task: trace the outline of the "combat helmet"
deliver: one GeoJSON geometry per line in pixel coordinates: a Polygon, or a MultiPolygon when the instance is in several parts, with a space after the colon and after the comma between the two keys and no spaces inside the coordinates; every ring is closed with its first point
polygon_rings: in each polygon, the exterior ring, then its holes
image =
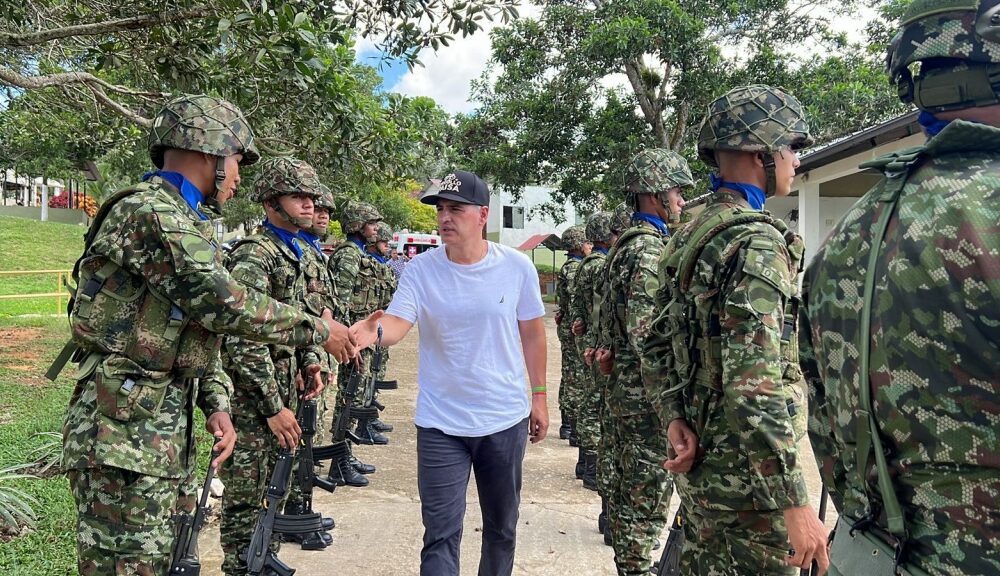
{"type": "Polygon", "coordinates": [[[326,208],[331,214],[336,210],[335,198],[330,188],[325,185],[321,184],[320,185],[321,194],[314,200],[314,208],[326,208]]]}
{"type": "MultiPolygon", "coordinates": [[[[314,200],[320,197],[322,192],[322,186],[313,167],[306,162],[288,157],[279,157],[264,161],[251,198],[254,202],[265,203],[284,195],[310,195],[314,200]]],[[[268,203],[281,217],[298,227],[304,229],[311,228],[312,223],[311,219],[295,218],[289,215],[278,201],[268,203]]]]}
{"type": "Polygon", "coordinates": [[[342,230],[347,235],[356,234],[360,232],[368,221],[382,221],[382,216],[375,206],[367,203],[355,201],[349,201],[344,207],[339,220],[342,230]]]}
{"type": "Polygon", "coordinates": [[[387,256],[389,251],[388,246],[392,241],[393,235],[392,227],[384,221],[380,221],[377,226],[375,234],[371,239],[367,239],[366,245],[370,248],[375,246],[375,251],[379,253],[382,256],[387,256]],[[378,249],[378,242],[384,242],[388,244],[384,252],[378,249]]]}
{"type": "MultiPolygon", "coordinates": [[[[234,154],[242,154],[241,165],[247,166],[259,161],[260,155],[254,143],[254,134],[239,108],[227,101],[207,95],[184,95],[168,102],[154,118],[148,137],[147,145],[151,160],[158,169],[163,167],[165,150],[170,149],[180,149],[206,153],[217,157],[215,178],[216,190],[220,188],[225,178],[224,159],[234,154]]],[[[206,200],[214,200],[214,192],[206,200]]]]}
{"type": "Polygon", "coordinates": [[[710,104],[708,108],[708,116],[699,135],[698,148],[699,157],[710,166],[718,167],[715,150],[739,151],[765,154],[765,171],[767,175],[766,196],[774,195],[775,188],[775,178],[773,161],[770,156],[787,148],[796,151],[813,143],[801,103],[793,96],[780,89],[762,85],[751,85],[733,89],[710,104]]]}
{"type": "Polygon", "coordinates": [[[631,226],[631,222],[633,211],[628,205],[627,203],[621,203],[613,211],[610,225],[611,229],[614,234],[620,235],[631,226]]]}
{"type": "Polygon", "coordinates": [[[899,30],[890,45],[887,56],[888,73],[903,102],[916,104],[920,108],[931,113],[1000,103],[1000,1],[991,0],[914,0],[908,7],[901,20],[899,30]],[[909,66],[920,61],[920,68],[915,77],[909,66]]]}
{"type": "Polygon", "coordinates": [[[694,186],[694,181],[686,159],[676,152],[661,148],[652,148],[640,152],[629,161],[625,169],[624,178],[625,191],[632,200],[633,207],[635,207],[635,196],[641,194],[657,195],[666,206],[668,202],[668,191],[674,188],[686,188],[694,186]]]}
{"type": "Polygon", "coordinates": [[[594,243],[601,243],[606,244],[610,243],[613,233],[611,226],[613,214],[605,211],[600,211],[592,214],[587,218],[585,232],[587,241],[594,243]]]}
{"type": "Polygon", "coordinates": [[[583,225],[575,225],[566,229],[561,236],[561,240],[564,250],[569,251],[582,251],[583,245],[587,242],[585,228],[583,225]]]}

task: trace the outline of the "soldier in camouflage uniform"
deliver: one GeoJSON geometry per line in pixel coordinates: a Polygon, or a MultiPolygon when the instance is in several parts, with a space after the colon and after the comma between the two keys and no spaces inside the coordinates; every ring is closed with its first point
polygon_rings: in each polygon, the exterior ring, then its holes
{"type": "MultiPolygon", "coordinates": [[[[377,309],[383,309],[387,308],[398,285],[398,279],[389,264],[389,248],[393,235],[391,226],[382,220],[378,225],[374,242],[370,242],[367,247],[369,254],[380,264],[376,268],[379,275],[379,284],[377,309]]],[[[385,347],[380,349],[381,359],[381,364],[375,380],[375,391],[374,396],[378,398],[378,391],[382,389],[395,389],[397,385],[396,381],[389,381],[385,380],[389,355],[389,348],[385,347]]],[[[370,422],[374,430],[381,433],[393,432],[393,426],[376,418],[370,422]]]]}
{"type": "Polygon", "coordinates": [[[572,301],[573,283],[581,262],[590,252],[590,244],[586,242],[585,229],[581,224],[567,228],[563,233],[561,241],[567,253],[567,259],[559,271],[556,285],[558,308],[555,317],[557,333],[561,348],[561,380],[558,398],[561,414],[560,439],[570,440],[573,430],[573,417],[575,413],[572,404],[572,399],[582,372],[582,364],[576,352],[575,338],[572,334],[569,309],[572,301]]]}
{"type": "Polygon", "coordinates": [[[584,359],[574,419],[579,440],[579,455],[577,467],[577,477],[583,480],[584,488],[597,491],[597,450],[600,437],[598,376],[600,376],[592,362],[592,356],[597,340],[596,335],[597,331],[593,319],[595,304],[600,303],[595,298],[595,288],[600,272],[604,270],[604,263],[609,248],[613,241],[611,230],[612,213],[608,212],[597,212],[588,217],[586,224],[586,238],[592,245],[592,251],[581,263],[576,275],[571,310],[571,329],[576,341],[577,353],[584,359]]]}
{"type": "Polygon", "coordinates": [[[799,101],[781,90],[765,86],[750,86],[735,89],[713,102],[699,139],[699,154],[707,164],[718,167],[720,175],[711,175],[714,195],[702,213],[673,237],[662,256],[656,320],[642,358],[645,382],[676,455],[663,465],[672,471],[684,505],[685,544],[681,562],[681,573],[712,575],[744,574],[795,574],[815,558],[825,571],[826,531],[810,506],[796,443],[804,433],[805,423],[795,332],[796,276],[804,249],[800,238],[762,210],[765,197],[789,194],[798,162],[796,151],[811,141],[799,101]],[[790,540],[796,554],[786,562],[790,540]]]}
{"type": "MultiPolygon", "coordinates": [[[[327,263],[332,277],[335,298],[346,303],[352,323],[378,309],[379,280],[376,261],[367,255],[365,247],[369,239],[375,238],[378,222],[383,218],[373,205],[350,200],[343,208],[340,218],[341,227],[348,239],[336,247],[327,263]]],[[[352,486],[368,486],[368,481],[357,468],[358,461],[352,458],[341,459],[337,467],[341,476],[337,481],[352,486]]],[[[370,426],[370,421],[358,422],[357,434],[365,444],[388,444],[388,439],[370,426]]],[[[371,365],[372,349],[365,349],[361,355],[362,382],[367,387],[371,379],[366,372],[371,365]]],[[[341,398],[343,398],[350,378],[351,366],[341,366],[338,378],[341,398]]],[[[368,391],[363,388],[358,390],[355,400],[355,406],[362,407],[368,391]]],[[[338,413],[342,406],[338,406],[338,413]]]]}
{"type": "Polygon", "coordinates": [[[1000,32],[997,2],[974,3],[933,0],[910,5],[890,50],[889,73],[905,100],[917,104],[928,139],[924,145],[885,156],[862,166],[882,170],[887,177],[861,198],[836,226],[805,272],[801,331],[802,367],[809,385],[809,433],[821,472],[841,517],[831,546],[831,575],[849,574],[859,556],[872,557],[871,549],[851,545],[869,540],[882,541],[890,561],[897,552],[903,574],[1000,575],[1000,446],[997,435],[1000,412],[1000,208],[1000,89],[988,79],[1000,61],[1000,32]],[[873,410],[864,409],[866,395],[873,410]],[[919,61],[919,73],[909,71],[919,61]]]}
{"type": "MultiPolygon", "coordinates": [[[[321,373],[326,353],[313,347],[305,349],[275,344],[268,345],[230,336],[226,341],[225,368],[233,383],[232,411],[234,424],[240,439],[231,459],[223,466],[220,475],[226,486],[222,502],[220,537],[224,554],[223,571],[230,576],[245,574],[246,566],[238,557],[248,546],[262,497],[267,487],[280,446],[295,446],[292,431],[298,429],[295,413],[300,400],[296,379],[321,373]]],[[[265,294],[285,304],[306,309],[305,256],[313,250],[298,238],[301,230],[312,225],[313,200],[321,195],[321,185],[313,168],[305,162],[286,158],[266,161],[262,168],[253,195],[254,201],[261,203],[267,216],[259,232],[242,240],[233,247],[226,261],[232,277],[252,291],[265,294]]],[[[322,548],[331,540],[328,534],[311,534],[298,537],[306,548],[322,548]]],[[[302,513],[294,504],[285,508],[287,514],[302,513]]]]}
{"type": "MultiPolygon", "coordinates": [[[[240,167],[258,160],[252,132],[239,110],[227,102],[208,96],[184,96],[169,102],[155,118],[148,141],[151,159],[158,169],[143,182],[106,199],[87,234],[85,251],[74,270],[78,285],[70,316],[73,339],[66,349],[80,365],[64,426],[63,462],[78,510],[78,568],[81,575],[136,574],[167,575],[175,536],[173,516],[193,510],[195,489],[194,405],[205,411],[208,431],[223,439],[214,466],[226,462],[236,439],[229,413],[229,382],[219,363],[220,334],[231,334],[292,346],[326,343],[328,350],[346,359],[352,350],[343,326],[311,316],[236,283],[224,268],[209,217],[236,191],[240,167]],[[205,164],[206,155],[217,159],[214,165],[205,164]]],[[[53,365],[49,376],[54,377],[70,357],[64,353],[53,365]]]]}
{"type": "MultiPolygon", "coordinates": [[[[607,404],[611,379],[600,370],[596,358],[599,350],[604,350],[601,355],[605,356],[610,353],[611,315],[607,295],[609,283],[608,261],[605,257],[593,283],[594,315],[592,320],[594,333],[593,345],[584,351],[585,364],[589,366],[597,384],[597,394],[595,412],[598,429],[596,482],[602,502],[602,509],[598,522],[598,531],[605,535],[605,544],[611,545],[611,533],[607,528],[608,499],[611,487],[615,485],[614,458],[611,442],[614,422],[607,404]]],[[[612,240],[609,244],[613,247],[617,243],[618,239],[631,225],[632,209],[624,202],[614,210],[610,222],[612,240]]]]}
{"type": "Polygon", "coordinates": [[[607,408],[613,421],[610,446],[614,459],[614,481],[608,500],[608,525],[620,576],[646,574],[651,563],[651,551],[666,522],[666,512],[672,491],[670,477],[659,464],[666,458],[667,448],[660,421],[644,391],[639,369],[639,353],[643,348],[653,313],[653,293],[656,283],[656,263],[668,233],[666,221],[683,207],[681,189],[692,186],[693,182],[686,160],[678,154],[664,149],[651,149],[642,152],[630,161],[625,173],[625,190],[635,210],[632,219],[633,226],[621,235],[607,257],[608,283],[605,308],[610,311],[610,350],[595,355],[603,373],[611,373],[611,383],[608,388],[607,408]]]}
{"type": "MultiPolygon", "coordinates": [[[[334,300],[332,282],[327,265],[327,255],[323,252],[322,244],[329,236],[328,228],[331,215],[336,208],[333,193],[325,186],[321,184],[321,195],[314,200],[312,225],[299,234],[313,249],[304,252],[302,261],[306,284],[306,308],[310,313],[319,314],[324,309],[329,309],[338,322],[347,322],[349,318],[345,303],[334,300]]],[[[322,366],[321,374],[326,384],[318,401],[317,428],[315,439],[317,445],[326,444],[331,440],[330,431],[331,423],[330,414],[337,401],[337,382],[338,364],[335,358],[328,354],[325,362],[322,366]]]]}

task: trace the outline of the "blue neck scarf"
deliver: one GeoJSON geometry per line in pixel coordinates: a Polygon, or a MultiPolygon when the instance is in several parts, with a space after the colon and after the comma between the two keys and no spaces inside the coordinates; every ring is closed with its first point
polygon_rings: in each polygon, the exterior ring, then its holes
{"type": "Polygon", "coordinates": [[[299,233],[299,237],[316,250],[317,253],[322,256],[324,254],[322,248],[319,237],[312,233],[302,229],[299,233]]]}
{"type": "Polygon", "coordinates": [[[569,255],[570,254],[567,255],[570,260],[579,261],[583,260],[582,259],[582,257],[577,255],[569,255]]]}
{"type": "Polygon", "coordinates": [[[923,128],[928,138],[936,136],[942,129],[948,125],[951,121],[940,120],[931,113],[927,111],[921,111],[918,117],[918,122],[923,128]]]}
{"type": "Polygon", "coordinates": [[[350,238],[350,241],[356,245],[361,251],[361,252],[366,253],[366,244],[364,240],[355,235],[350,238]]]}
{"type": "Polygon", "coordinates": [[[714,173],[710,173],[710,178],[711,188],[713,192],[717,191],[721,188],[726,188],[741,193],[746,199],[751,208],[757,211],[763,210],[766,197],[765,191],[754,185],[742,183],[737,183],[725,181],[719,176],[714,173]]]}
{"type": "Polygon", "coordinates": [[[378,262],[382,264],[386,264],[387,260],[386,258],[377,253],[370,253],[368,254],[378,262]]]}
{"type": "Polygon", "coordinates": [[[209,220],[209,217],[200,210],[201,205],[205,198],[203,193],[180,173],[158,170],[153,172],[148,172],[142,176],[141,180],[144,182],[148,180],[153,176],[157,176],[168,182],[179,190],[180,194],[186,202],[196,213],[201,220],[209,220]]]}
{"type": "Polygon", "coordinates": [[[594,246],[593,250],[605,255],[609,254],[608,253],[608,249],[606,248],[602,248],[594,246]]]}
{"type": "Polygon", "coordinates": [[[263,223],[264,228],[272,232],[282,240],[288,248],[292,250],[297,259],[301,260],[302,254],[301,248],[296,240],[298,237],[297,235],[282,229],[276,226],[268,220],[266,218],[263,223]]]}
{"type": "Polygon", "coordinates": [[[633,214],[631,219],[646,222],[652,225],[664,236],[669,235],[669,230],[663,220],[657,216],[650,214],[636,211],[633,214]]]}

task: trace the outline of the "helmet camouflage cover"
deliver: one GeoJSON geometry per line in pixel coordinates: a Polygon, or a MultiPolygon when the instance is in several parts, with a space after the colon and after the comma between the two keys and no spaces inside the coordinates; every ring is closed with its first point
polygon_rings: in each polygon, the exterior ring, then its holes
{"type": "Polygon", "coordinates": [[[333,193],[327,186],[320,184],[321,193],[314,201],[314,208],[324,208],[332,213],[336,208],[335,199],[333,193]]]}
{"type": "Polygon", "coordinates": [[[566,229],[563,233],[561,239],[563,246],[566,251],[579,251],[587,241],[586,239],[585,228],[583,225],[575,225],[566,229]]]}
{"type": "Polygon", "coordinates": [[[611,225],[613,216],[611,212],[602,211],[591,214],[587,219],[586,224],[586,239],[593,243],[597,242],[606,243],[610,241],[613,234],[611,225]]]}
{"type": "Polygon", "coordinates": [[[253,201],[260,203],[273,198],[286,195],[301,194],[319,198],[324,190],[313,167],[304,161],[286,157],[279,157],[266,160],[262,165],[260,173],[256,181],[254,193],[252,197],[253,201]]]}
{"type": "Polygon", "coordinates": [[[811,145],[812,141],[802,106],[796,98],[780,89],[762,85],[751,85],[734,89],[709,104],[708,116],[699,135],[698,150],[700,158],[711,166],[717,166],[714,150],[757,152],[773,154],[787,147],[797,150],[811,145]]]}
{"type": "Polygon", "coordinates": [[[355,201],[349,201],[343,210],[339,220],[342,230],[346,234],[353,234],[359,232],[367,222],[382,220],[382,216],[375,206],[367,203],[355,201]]]}
{"type": "Polygon", "coordinates": [[[147,144],[151,160],[158,169],[163,167],[165,149],[179,149],[200,152],[223,158],[237,153],[242,154],[241,166],[256,163],[260,156],[254,144],[254,134],[239,108],[229,102],[215,97],[203,95],[185,95],[168,102],[155,117],[149,134],[147,144]]]}
{"type": "Polygon", "coordinates": [[[617,205],[612,214],[611,223],[611,228],[612,232],[619,235],[630,227],[633,212],[629,206],[625,203],[617,205]]]}
{"type": "Polygon", "coordinates": [[[694,186],[694,181],[686,159],[679,154],[670,150],[661,148],[655,148],[642,151],[632,158],[625,169],[625,188],[627,193],[632,195],[641,194],[653,194],[660,195],[666,203],[666,192],[674,188],[685,188],[694,186]]]}
{"type": "Polygon", "coordinates": [[[380,221],[376,229],[375,242],[391,242],[393,237],[393,232],[391,226],[384,221],[380,221]]]}
{"type": "MultiPolygon", "coordinates": [[[[937,111],[998,103],[997,92],[992,86],[995,82],[986,67],[1000,62],[1000,1],[991,0],[914,0],[902,16],[899,29],[891,43],[887,56],[888,75],[897,86],[902,101],[916,100],[918,107],[937,111]],[[943,67],[946,77],[931,81],[914,92],[909,67],[912,63],[933,60],[936,67],[943,67]]],[[[919,76],[926,76],[922,68],[919,76]]]]}

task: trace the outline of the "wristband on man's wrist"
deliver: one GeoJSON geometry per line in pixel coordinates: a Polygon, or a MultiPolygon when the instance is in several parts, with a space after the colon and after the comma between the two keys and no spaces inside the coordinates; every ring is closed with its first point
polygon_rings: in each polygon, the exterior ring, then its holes
{"type": "Polygon", "coordinates": [[[532,387],[531,392],[532,390],[532,395],[545,395],[547,390],[546,386],[534,386],[536,387],[532,387]]]}

